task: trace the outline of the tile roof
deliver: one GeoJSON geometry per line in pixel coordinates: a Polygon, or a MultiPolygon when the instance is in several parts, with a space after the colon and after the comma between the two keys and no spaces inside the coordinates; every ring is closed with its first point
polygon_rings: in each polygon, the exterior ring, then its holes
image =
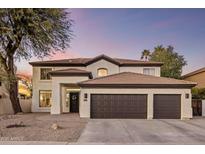
{"type": "Polygon", "coordinates": [[[109,86],[126,87],[126,86],[131,87],[159,87],[163,88],[168,87],[166,88],[177,87],[193,87],[198,83],[183,80],[179,80],[171,78],[159,77],[148,75],[141,74],[137,73],[127,72],[123,72],[121,73],[115,74],[103,77],[101,77],[85,81],[79,83],[80,86],[84,86],[103,87],[109,86]]]}
{"type": "Polygon", "coordinates": [[[184,79],[191,76],[204,72],[205,72],[205,67],[200,69],[199,69],[195,71],[194,71],[182,76],[183,80],[184,79]]]}
{"type": "Polygon", "coordinates": [[[82,58],[66,59],[56,60],[44,61],[30,62],[29,64],[33,65],[34,66],[86,66],[101,59],[105,59],[117,65],[124,66],[130,66],[135,65],[140,66],[138,65],[153,66],[160,66],[164,64],[161,62],[142,61],[139,60],[129,59],[112,58],[105,55],[100,55],[93,58],[82,58]]]}
{"type": "Polygon", "coordinates": [[[73,68],[71,69],[67,69],[55,70],[48,73],[52,76],[89,76],[90,79],[94,78],[92,77],[92,73],[88,71],[77,69],[73,68]]]}

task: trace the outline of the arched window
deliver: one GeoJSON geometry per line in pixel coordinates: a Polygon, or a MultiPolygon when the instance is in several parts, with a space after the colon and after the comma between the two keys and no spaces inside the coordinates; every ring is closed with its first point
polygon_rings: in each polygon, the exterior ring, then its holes
{"type": "Polygon", "coordinates": [[[108,70],[105,68],[99,68],[97,71],[97,73],[98,77],[107,76],[108,74],[108,70]]]}

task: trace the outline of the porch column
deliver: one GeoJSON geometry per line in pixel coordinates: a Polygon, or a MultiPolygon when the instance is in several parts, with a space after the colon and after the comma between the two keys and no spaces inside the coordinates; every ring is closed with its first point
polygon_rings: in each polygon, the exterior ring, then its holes
{"type": "Polygon", "coordinates": [[[147,103],[147,119],[151,120],[152,118],[153,120],[153,110],[154,108],[153,107],[154,103],[153,105],[154,98],[153,100],[153,95],[154,94],[150,93],[149,92],[148,96],[147,100],[148,98],[147,103]]]}
{"type": "Polygon", "coordinates": [[[51,104],[52,102],[51,109],[51,114],[60,114],[61,112],[61,93],[60,84],[55,82],[52,82],[52,100],[51,104]]]}

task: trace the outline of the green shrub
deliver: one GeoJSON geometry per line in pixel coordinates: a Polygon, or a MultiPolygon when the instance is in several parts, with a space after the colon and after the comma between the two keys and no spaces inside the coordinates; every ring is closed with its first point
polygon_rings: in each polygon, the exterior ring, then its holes
{"type": "Polygon", "coordinates": [[[192,98],[195,99],[205,99],[205,88],[192,88],[192,98]]]}

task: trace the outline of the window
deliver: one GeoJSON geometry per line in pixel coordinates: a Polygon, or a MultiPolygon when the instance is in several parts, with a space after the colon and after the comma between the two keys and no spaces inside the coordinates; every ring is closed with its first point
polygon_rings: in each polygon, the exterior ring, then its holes
{"type": "Polygon", "coordinates": [[[144,68],[143,70],[143,74],[149,75],[153,75],[154,77],[155,73],[155,68],[144,68]]]}
{"type": "Polygon", "coordinates": [[[98,77],[104,76],[107,76],[108,74],[108,70],[105,68],[102,68],[98,69],[98,73],[97,71],[98,77]]]}
{"type": "Polygon", "coordinates": [[[40,79],[43,80],[50,80],[51,78],[49,74],[47,73],[53,70],[51,69],[53,68],[41,68],[40,71],[40,79]]]}
{"type": "Polygon", "coordinates": [[[39,106],[42,107],[51,107],[51,99],[52,91],[50,90],[40,90],[40,96],[39,94],[40,99],[39,106]]]}

